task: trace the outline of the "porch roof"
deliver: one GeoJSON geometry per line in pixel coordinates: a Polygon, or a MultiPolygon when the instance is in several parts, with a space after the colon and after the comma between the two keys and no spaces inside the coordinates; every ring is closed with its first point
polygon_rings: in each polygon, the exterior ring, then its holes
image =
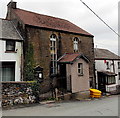
{"type": "Polygon", "coordinates": [[[82,58],[86,61],[89,62],[89,60],[85,55],[78,53],[67,53],[65,54],[58,59],[58,63],[66,63],[70,64],[71,62],[71,64],[77,59],[82,58]]]}
{"type": "Polygon", "coordinates": [[[108,76],[117,76],[117,74],[113,72],[105,71],[98,71],[98,73],[101,73],[108,76]]]}

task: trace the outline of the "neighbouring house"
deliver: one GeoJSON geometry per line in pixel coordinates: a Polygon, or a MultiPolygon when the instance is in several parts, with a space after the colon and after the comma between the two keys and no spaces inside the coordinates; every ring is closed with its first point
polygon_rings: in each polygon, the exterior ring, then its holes
{"type": "MultiPolygon", "coordinates": [[[[48,91],[52,85],[52,87],[53,87],[59,84],[59,79],[61,78],[62,74],[68,74],[63,79],[65,80],[62,80],[67,82],[61,84],[65,84],[66,89],[68,85],[68,80],[67,76],[71,76],[71,80],[74,80],[71,84],[73,87],[72,91],[76,92],[81,90],[85,90],[88,89],[91,85],[94,89],[95,85],[94,76],[94,45],[93,38],[94,36],[67,20],[62,19],[50,16],[40,14],[32,12],[17,8],[17,3],[15,2],[10,2],[8,5],[8,10],[7,14],[6,19],[11,20],[12,20],[17,28],[21,34],[24,40],[23,50],[24,56],[24,80],[34,80],[35,75],[34,71],[32,70],[41,69],[42,67],[42,76],[41,74],[36,74],[37,76],[38,75],[38,79],[42,78],[43,79],[41,84],[43,91],[48,91]],[[62,62],[57,59],[62,59],[65,55],[67,53],[71,53],[74,57],[75,53],[76,53],[80,55],[86,55],[84,56],[77,56],[72,60],[76,60],[76,57],[82,57],[72,64],[73,65],[67,64],[63,64],[63,66],[59,65],[62,62]],[[77,62],[79,67],[79,72],[81,68],[81,66],[86,66],[82,68],[84,69],[89,69],[85,71],[84,72],[83,76],[78,74],[78,71],[77,62]],[[78,79],[78,83],[82,82],[81,87],[76,87],[75,89],[75,82],[76,84],[78,79]],[[73,72],[69,73],[68,66],[71,66],[71,71],[72,69],[77,73],[73,74],[73,72]],[[59,73],[60,71],[61,73],[64,69],[64,71],[60,76],[59,73]],[[89,59],[89,66],[88,68],[88,63],[86,63],[89,59]],[[90,84],[88,88],[88,83],[90,83],[90,84]],[[84,85],[85,85],[85,89],[84,88],[83,84],[84,85]],[[82,65],[80,64],[85,63],[82,65]]],[[[79,86],[78,84],[76,85],[79,86]]]]}
{"type": "Polygon", "coordinates": [[[19,33],[15,27],[12,21],[3,19],[0,19],[0,73],[2,74],[1,79],[1,81],[19,81],[23,80],[23,75],[22,77],[23,70],[22,72],[23,68],[22,62],[23,60],[23,40],[19,33]]]}
{"type": "Polygon", "coordinates": [[[95,48],[95,62],[96,78],[96,87],[103,92],[112,92],[116,91],[116,86],[119,85],[120,79],[120,57],[117,55],[106,49],[103,49],[95,48]]]}

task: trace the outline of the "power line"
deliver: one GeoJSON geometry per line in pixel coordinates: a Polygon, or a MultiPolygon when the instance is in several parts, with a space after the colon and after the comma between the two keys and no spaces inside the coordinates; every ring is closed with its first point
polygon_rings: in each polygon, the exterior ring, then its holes
{"type": "Polygon", "coordinates": [[[107,27],[120,37],[120,35],[111,27],[100,17],[89,7],[86,3],[81,0],[80,0],[89,10],[101,20],[107,27]]]}
{"type": "Polygon", "coordinates": [[[108,46],[109,44],[110,43],[106,44],[100,43],[98,42],[94,42],[95,46],[96,44],[99,45],[104,46],[108,46]]]}

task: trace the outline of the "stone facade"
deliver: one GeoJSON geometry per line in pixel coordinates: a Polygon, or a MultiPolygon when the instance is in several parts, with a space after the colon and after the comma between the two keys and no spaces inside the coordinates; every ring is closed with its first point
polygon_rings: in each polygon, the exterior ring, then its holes
{"type": "Polygon", "coordinates": [[[49,78],[50,74],[50,59],[51,61],[50,52],[50,37],[53,33],[54,34],[57,36],[57,46],[58,58],[64,54],[67,53],[72,53],[74,52],[73,45],[73,40],[71,40],[75,37],[79,37],[80,39],[79,46],[79,50],[78,52],[83,54],[87,56],[89,58],[90,62],[90,66],[89,70],[90,74],[90,78],[94,79],[94,55],[93,42],[93,38],[91,37],[81,36],[81,35],[63,32],[53,31],[55,30],[51,31],[43,29],[31,27],[27,27],[27,32],[28,40],[27,44],[31,44],[33,48],[33,54],[34,66],[39,65],[44,69],[44,78],[49,78]]]}

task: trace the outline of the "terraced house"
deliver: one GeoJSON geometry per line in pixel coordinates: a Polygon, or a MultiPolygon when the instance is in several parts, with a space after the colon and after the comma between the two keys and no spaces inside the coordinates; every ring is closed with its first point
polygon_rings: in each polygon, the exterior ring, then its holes
{"type": "Polygon", "coordinates": [[[96,74],[96,88],[102,91],[103,92],[107,92],[114,93],[118,92],[118,88],[120,84],[120,57],[112,52],[106,49],[102,49],[96,48],[95,51],[95,68],[96,72],[95,70],[96,74]]]}
{"type": "Polygon", "coordinates": [[[11,22],[13,21],[2,19],[0,19],[0,71],[1,69],[0,73],[2,76],[1,80],[4,81],[19,81],[23,80],[23,66],[22,62],[23,56],[23,40],[16,28],[15,28],[13,23],[11,22]]]}
{"type": "Polygon", "coordinates": [[[10,2],[8,5],[8,10],[6,18],[7,19],[12,21],[21,34],[24,40],[23,50],[24,54],[24,80],[34,80],[36,77],[38,80],[42,79],[41,81],[45,92],[49,90],[51,85],[51,80],[52,82],[52,86],[61,87],[65,89],[73,92],[86,91],[88,90],[90,86],[95,86],[94,77],[94,45],[93,38],[94,36],[67,20],[62,19],[50,16],[35,13],[21,9],[17,8],[17,3],[15,2],[10,2]],[[42,74],[35,74],[35,71],[42,71],[42,74]],[[69,71],[71,71],[74,70],[74,73],[69,71]],[[73,80],[76,79],[75,81],[73,80]]]}

